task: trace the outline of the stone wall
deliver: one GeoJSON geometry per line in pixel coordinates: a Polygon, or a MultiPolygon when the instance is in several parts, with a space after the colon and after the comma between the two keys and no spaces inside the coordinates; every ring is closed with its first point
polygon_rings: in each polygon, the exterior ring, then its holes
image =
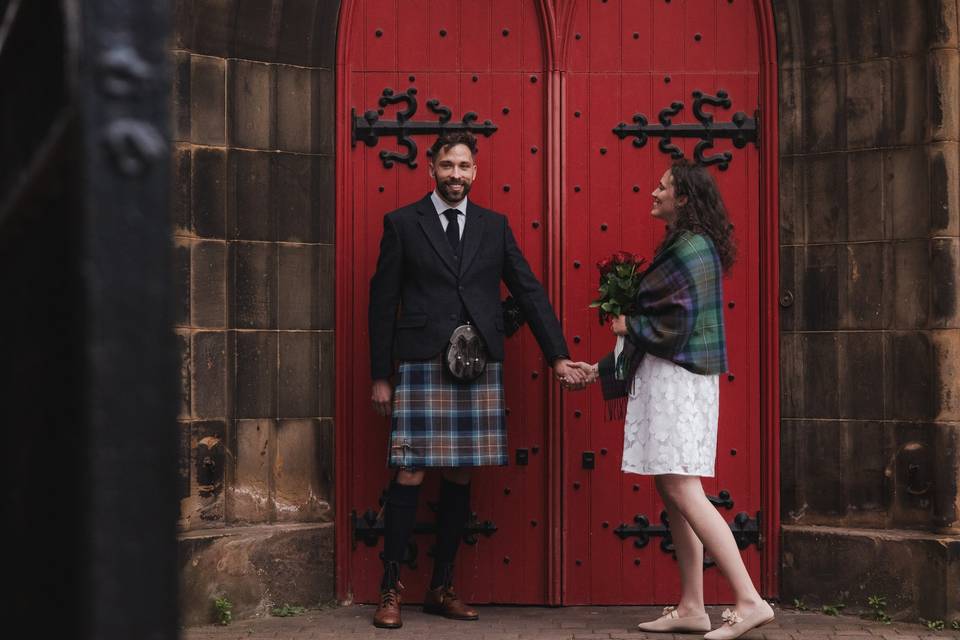
{"type": "Polygon", "coordinates": [[[865,605],[868,595],[884,595],[902,616],[959,617],[960,602],[948,596],[960,570],[960,374],[960,311],[957,301],[960,261],[960,62],[957,0],[776,0],[775,5],[780,57],[781,443],[784,598],[865,605]]]}
{"type": "MultiPolygon", "coordinates": [[[[948,598],[960,584],[960,322],[957,299],[960,262],[960,57],[956,0],[774,0],[780,57],[781,347],[783,599],[863,605],[868,595],[887,595],[891,614],[958,619],[957,602],[948,598]]],[[[307,598],[332,593],[333,405],[334,60],[337,3],[320,0],[176,0],[174,42],[174,211],[180,292],[176,321],[182,356],[181,452],[182,604],[185,620],[202,621],[211,596],[231,595],[242,613],[259,612],[276,597],[307,598]],[[303,592],[285,591],[270,573],[295,548],[327,582],[303,592]]]]}
{"type": "MultiPolygon", "coordinates": [[[[326,555],[297,554],[320,582],[294,592],[296,604],[313,604],[332,595],[334,324],[334,66],[338,3],[321,0],[177,0],[172,48],[174,71],[174,208],[176,271],[180,294],[176,310],[176,331],[181,351],[180,460],[181,531],[194,531],[181,542],[186,550],[197,548],[196,530],[209,529],[205,548],[219,549],[243,534],[234,528],[251,524],[322,523],[312,529],[291,525],[287,548],[309,547],[321,531],[326,555]]],[[[214,596],[227,595],[241,612],[261,611],[282,593],[252,558],[270,555],[276,533],[251,535],[238,562],[195,562],[183,550],[182,605],[186,621],[202,621],[214,596]]]]}

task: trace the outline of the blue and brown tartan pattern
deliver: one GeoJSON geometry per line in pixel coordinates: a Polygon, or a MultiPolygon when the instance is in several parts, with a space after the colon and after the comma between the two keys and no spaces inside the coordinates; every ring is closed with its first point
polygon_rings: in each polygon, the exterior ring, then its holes
{"type": "Polygon", "coordinates": [[[642,278],[637,298],[638,314],[629,316],[627,325],[631,340],[643,351],[670,360],[694,373],[708,375],[727,371],[727,355],[725,342],[723,312],[722,269],[718,255],[711,240],[707,236],[683,231],[657,256],[642,278]]]}
{"type": "Polygon", "coordinates": [[[392,432],[389,441],[388,463],[392,467],[416,468],[427,467],[457,467],[506,465],[508,460],[505,405],[502,381],[502,362],[488,362],[483,374],[471,383],[463,384],[452,381],[447,375],[439,358],[428,361],[400,362],[399,381],[395,391],[392,414],[392,432]]]}

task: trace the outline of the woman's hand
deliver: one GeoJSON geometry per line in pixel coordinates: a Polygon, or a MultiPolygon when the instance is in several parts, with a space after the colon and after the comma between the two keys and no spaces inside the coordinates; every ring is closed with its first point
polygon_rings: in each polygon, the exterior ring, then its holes
{"type": "Polygon", "coordinates": [[[628,333],[626,322],[626,315],[619,315],[611,321],[611,329],[613,333],[619,336],[626,336],[628,333]]]}
{"type": "Polygon", "coordinates": [[[579,369],[586,374],[587,378],[580,388],[586,387],[586,385],[594,383],[598,378],[598,364],[590,364],[586,362],[576,362],[569,365],[573,368],[579,369]]]}

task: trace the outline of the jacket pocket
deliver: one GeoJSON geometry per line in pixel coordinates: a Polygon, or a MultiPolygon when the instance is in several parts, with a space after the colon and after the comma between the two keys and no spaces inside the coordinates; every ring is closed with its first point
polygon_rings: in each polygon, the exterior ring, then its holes
{"type": "Polygon", "coordinates": [[[415,328],[425,326],[427,323],[427,314],[401,314],[398,319],[397,324],[397,328],[415,328]]]}

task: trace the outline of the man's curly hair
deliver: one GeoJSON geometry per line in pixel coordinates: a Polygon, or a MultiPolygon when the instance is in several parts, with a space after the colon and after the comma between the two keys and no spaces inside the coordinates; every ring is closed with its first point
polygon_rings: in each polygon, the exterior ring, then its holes
{"type": "Polygon", "coordinates": [[[677,204],[678,217],[669,230],[662,247],[669,243],[675,233],[684,230],[708,236],[713,242],[719,256],[723,271],[728,273],[735,261],[737,252],[733,237],[733,225],[730,223],[726,209],[714,178],[705,167],[685,159],[674,161],[670,169],[675,191],[675,200],[686,195],[686,201],[683,205],[677,204]]]}
{"type": "Polygon", "coordinates": [[[441,149],[445,152],[454,146],[463,144],[468,147],[474,157],[478,153],[477,140],[474,135],[466,131],[452,131],[440,135],[430,148],[430,156],[432,161],[435,161],[441,149]]]}

